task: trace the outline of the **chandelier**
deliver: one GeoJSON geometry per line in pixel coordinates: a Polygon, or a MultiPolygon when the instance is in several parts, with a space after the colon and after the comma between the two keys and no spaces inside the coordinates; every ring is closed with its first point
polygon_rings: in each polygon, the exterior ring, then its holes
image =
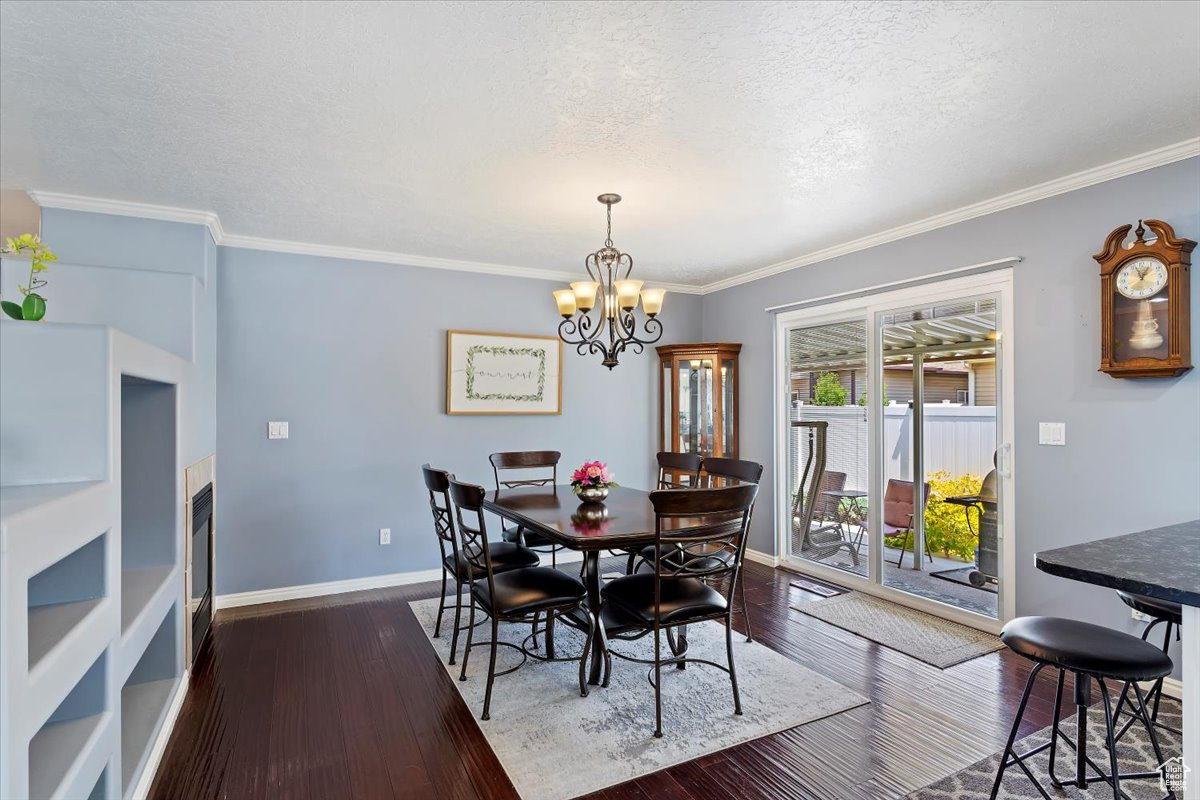
{"type": "Polygon", "coordinates": [[[617,365],[619,355],[627,349],[640,354],[646,345],[655,343],[662,337],[663,327],[657,316],[661,309],[666,290],[653,288],[642,289],[643,281],[630,279],[633,263],[632,257],[614,247],[611,236],[611,207],[622,199],[618,194],[605,193],[596,198],[607,207],[607,236],[603,247],[584,259],[589,280],[570,283],[570,288],[553,291],[559,314],[564,318],[559,324],[558,335],[566,344],[575,346],[580,356],[598,352],[603,358],[602,364],[610,369],[617,365]],[[640,300],[646,317],[640,336],[635,311],[640,300]]]}

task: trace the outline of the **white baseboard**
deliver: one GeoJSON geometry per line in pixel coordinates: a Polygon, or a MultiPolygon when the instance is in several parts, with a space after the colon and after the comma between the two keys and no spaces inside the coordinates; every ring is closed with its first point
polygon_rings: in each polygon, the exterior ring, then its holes
{"type": "Polygon", "coordinates": [[[1181,681],[1170,677],[1164,679],[1162,690],[1164,694],[1181,701],[1183,697],[1183,686],[1181,681]]]}
{"type": "Polygon", "coordinates": [[[775,569],[779,564],[779,560],[776,556],[752,549],[747,548],[745,552],[745,558],[750,561],[764,565],[775,569]]]}
{"type": "Polygon", "coordinates": [[[221,595],[215,597],[215,609],[222,609],[267,603],[383,588],[440,580],[442,573],[440,568],[426,570],[395,573],[336,581],[290,586],[221,595]]]}
{"type": "Polygon", "coordinates": [[[191,673],[185,669],[172,697],[162,724],[148,755],[146,763],[133,791],[130,796],[131,800],[145,800],[151,787],[188,690],[191,673]]]}

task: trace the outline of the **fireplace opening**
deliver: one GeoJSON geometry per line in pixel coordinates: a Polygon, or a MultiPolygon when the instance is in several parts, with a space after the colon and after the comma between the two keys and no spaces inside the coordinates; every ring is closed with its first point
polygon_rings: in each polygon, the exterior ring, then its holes
{"type": "Polygon", "coordinates": [[[212,562],[214,529],[213,522],[213,484],[209,482],[191,497],[190,595],[188,604],[191,615],[191,661],[195,659],[209,631],[213,615],[213,566],[212,562]]]}

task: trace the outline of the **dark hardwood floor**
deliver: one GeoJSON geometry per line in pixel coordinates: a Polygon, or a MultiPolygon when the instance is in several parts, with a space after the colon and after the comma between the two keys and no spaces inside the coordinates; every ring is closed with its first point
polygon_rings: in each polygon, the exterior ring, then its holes
{"type": "MultiPolygon", "coordinates": [[[[208,646],[198,659],[189,691],[149,796],[155,800],[286,798],[329,800],[337,798],[514,798],[518,797],[479,729],[474,710],[465,706],[407,606],[411,600],[437,596],[435,583],[221,611],[208,646]]],[[[792,603],[818,599],[789,585],[792,575],[751,564],[745,578],[756,638],[771,648],[870,697],[870,704],[600,791],[590,797],[603,800],[797,798],[842,799],[897,798],[1001,749],[1029,671],[1028,663],[1003,650],[942,671],[789,609],[792,603]]],[[[1022,736],[1051,723],[1054,682],[1044,671],[1025,717],[1022,736]]]]}

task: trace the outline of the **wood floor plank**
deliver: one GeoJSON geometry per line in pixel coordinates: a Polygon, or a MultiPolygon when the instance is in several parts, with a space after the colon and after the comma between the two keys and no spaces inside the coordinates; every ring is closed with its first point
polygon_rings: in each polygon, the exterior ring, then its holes
{"type": "MultiPolygon", "coordinates": [[[[472,800],[518,800],[515,791],[481,732],[477,708],[467,708],[427,641],[407,603],[437,595],[436,583],[222,611],[192,676],[190,689],[149,796],[155,800],[279,797],[321,800],[340,797],[472,800]]],[[[790,609],[807,594],[790,586],[794,576],[755,564],[746,569],[747,593],[756,640],[820,674],[866,695],[872,703],[598,791],[592,800],[841,800],[898,797],[1001,749],[1030,671],[1029,663],[1002,650],[942,671],[790,609]]],[[[1045,673],[1038,677],[1021,732],[1030,733],[1051,723],[1055,680],[1045,673]]],[[[606,561],[601,569],[620,570],[619,561],[606,561]]]]}

